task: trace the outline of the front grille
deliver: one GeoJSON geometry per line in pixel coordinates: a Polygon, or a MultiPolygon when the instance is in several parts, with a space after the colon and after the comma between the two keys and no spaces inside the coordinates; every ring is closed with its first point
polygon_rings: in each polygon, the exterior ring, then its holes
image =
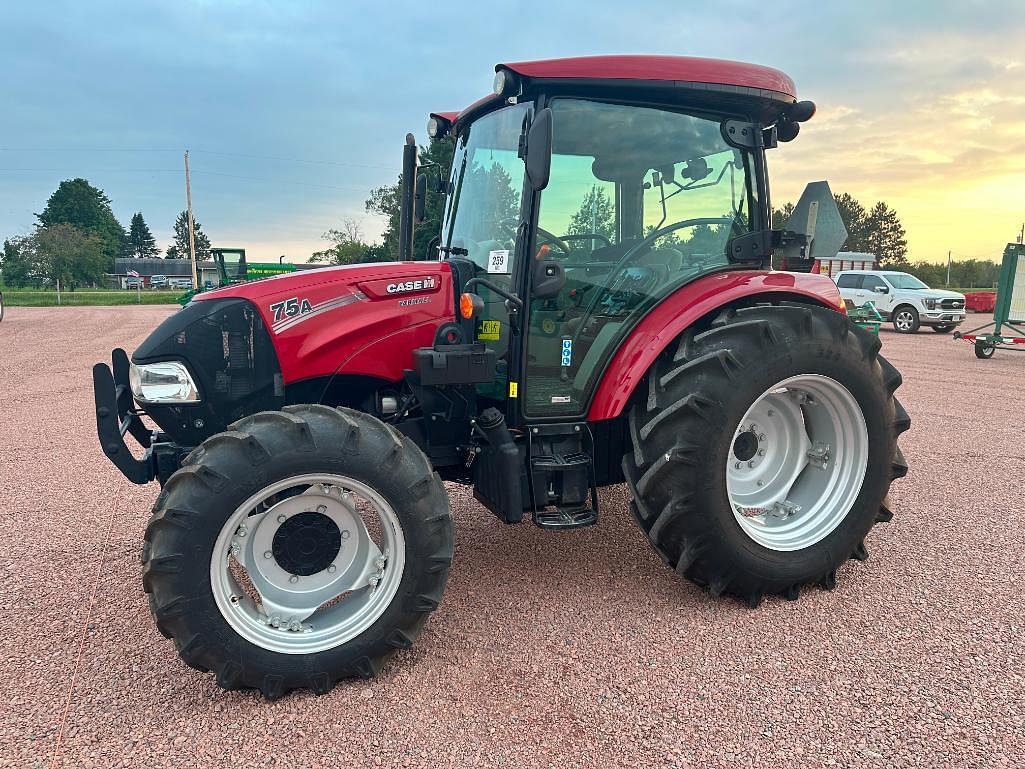
{"type": "Polygon", "coordinates": [[[963,299],[942,299],[940,305],[941,309],[962,309],[965,303],[963,299]]]}

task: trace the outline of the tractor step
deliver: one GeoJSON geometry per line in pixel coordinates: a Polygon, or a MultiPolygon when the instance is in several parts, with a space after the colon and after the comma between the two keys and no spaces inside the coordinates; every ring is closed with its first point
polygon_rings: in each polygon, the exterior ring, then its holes
{"type": "Polygon", "coordinates": [[[565,508],[557,508],[553,510],[535,511],[533,515],[533,521],[537,526],[547,529],[571,529],[584,527],[596,524],[599,516],[596,511],[589,507],[571,509],[565,508]]]}

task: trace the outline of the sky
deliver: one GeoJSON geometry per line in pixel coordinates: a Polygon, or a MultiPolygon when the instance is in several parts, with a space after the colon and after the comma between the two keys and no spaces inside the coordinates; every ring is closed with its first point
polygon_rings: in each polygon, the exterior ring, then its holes
{"type": "Polygon", "coordinates": [[[0,47],[0,238],[28,233],[60,180],[82,176],[106,192],[122,225],[141,210],[162,247],[169,245],[174,217],[185,206],[183,151],[190,150],[194,213],[215,246],[245,246],[251,260],[304,260],[325,244],[320,235],[348,218],[358,220],[367,238],[379,236],[383,223],[363,209],[370,189],[396,180],[406,131],[426,143],[425,122],[430,111],[458,110],[490,91],[496,62],[605,53],[659,53],[734,59],[775,66],[794,77],[800,98],[815,100],[819,110],[795,141],[769,153],[774,202],[797,199],[806,182],[826,178],[835,192],[847,191],[868,205],[882,199],[897,210],[907,230],[911,260],[945,261],[950,250],[956,258],[997,258],[1025,219],[1025,1],[982,0],[832,3],[669,0],[480,3],[452,0],[442,3],[348,2],[47,2],[6,4],[0,47]]]}

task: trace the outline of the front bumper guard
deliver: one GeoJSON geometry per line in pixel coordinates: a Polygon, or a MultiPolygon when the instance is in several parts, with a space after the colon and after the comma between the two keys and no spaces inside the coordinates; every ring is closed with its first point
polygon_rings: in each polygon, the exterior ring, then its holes
{"type": "Polygon", "coordinates": [[[149,429],[142,420],[143,412],[135,407],[129,383],[129,360],[125,350],[119,348],[112,350],[111,365],[96,363],[93,368],[93,378],[97,431],[102,451],[129,481],[141,485],[160,477],[161,483],[177,468],[180,451],[178,447],[168,442],[165,435],[159,431],[149,429]],[[129,434],[145,451],[142,458],[135,458],[124,438],[129,434]]]}

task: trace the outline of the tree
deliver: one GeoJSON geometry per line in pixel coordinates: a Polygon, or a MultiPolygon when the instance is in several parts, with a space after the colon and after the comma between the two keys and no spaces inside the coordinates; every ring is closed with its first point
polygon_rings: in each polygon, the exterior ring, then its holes
{"type": "Polygon", "coordinates": [[[380,261],[385,260],[382,246],[367,243],[363,238],[362,228],[359,222],[353,219],[344,219],[340,229],[329,229],[322,237],[333,244],[330,248],[315,253],[310,257],[309,262],[324,262],[341,265],[380,261]]]}
{"type": "Polygon", "coordinates": [[[858,250],[876,254],[879,267],[890,268],[900,268],[908,266],[906,233],[895,211],[882,201],[875,203],[865,219],[863,233],[864,247],[858,250]]]}
{"type": "Polygon", "coordinates": [[[59,223],[39,229],[31,238],[32,260],[39,275],[72,290],[82,285],[100,282],[107,267],[107,257],[104,251],[104,244],[99,236],[64,223],[59,223]]]}
{"type": "Polygon", "coordinates": [[[5,285],[14,288],[24,287],[38,282],[40,278],[38,274],[34,260],[34,255],[29,237],[14,237],[4,241],[3,248],[3,254],[0,258],[0,271],[5,285]]]}
{"type": "MultiPolygon", "coordinates": [[[[614,204],[604,188],[598,185],[594,185],[585,196],[577,212],[572,215],[565,234],[572,235],[596,234],[603,235],[611,243],[615,237],[615,211],[614,204]]],[[[585,245],[592,250],[600,244],[586,241],[570,241],[570,245],[585,245]]]]}
{"type": "MultiPolygon", "coordinates": [[[[401,201],[401,176],[396,184],[379,187],[373,190],[365,205],[367,211],[385,217],[387,221],[380,246],[381,260],[393,260],[399,257],[399,225],[401,201]]],[[[432,238],[440,234],[444,214],[445,196],[429,190],[433,185],[429,183],[425,209],[425,220],[415,226],[413,251],[414,257],[421,258],[427,254],[427,248],[432,238]]],[[[435,162],[437,166],[425,170],[431,182],[438,179],[448,181],[455,147],[454,140],[450,136],[430,140],[429,146],[419,148],[419,162],[421,166],[435,162]]]]}
{"type": "MultiPolygon", "coordinates": [[[[173,244],[166,250],[166,259],[186,259],[190,258],[188,215],[187,211],[182,211],[176,218],[173,229],[173,244]]],[[[200,223],[193,219],[196,257],[197,261],[209,258],[211,244],[206,234],[202,232],[200,223]]]]}
{"type": "Polygon", "coordinates": [[[128,237],[128,255],[139,258],[157,257],[161,251],[156,245],[153,235],[145,221],[141,212],[136,212],[131,219],[130,229],[128,237]]]}
{"type": "Polygon", "coordinates": [[[784,229],[787,221],[792,214],[795,208],[794,203],[786,202],[781,208],[772,210],[772,227],[775,229],[784,229]]]}
{"type": "Polygon", "coordinates": [[[867,214],[865,207],[851,195],[845,192],[834,196],[843,223],[848,233],[847,239],[842,247],[843,251],[864,252],[873,253],[867,249],[865,239],[866,234],[867,214]]]}
{"type": "Polygon", "coordinates": [[[59,224],[68,224],[81,231],[95,236],[99,240],[106,262],[105,269],[113,271],[114,259],[126,251],[127,235],[111,210],[111,202],[105,193],[81,177],[61,182],[57,189],[50,197],[43,211],[36,215],[40,226],[46,228],[59,224]]]}

